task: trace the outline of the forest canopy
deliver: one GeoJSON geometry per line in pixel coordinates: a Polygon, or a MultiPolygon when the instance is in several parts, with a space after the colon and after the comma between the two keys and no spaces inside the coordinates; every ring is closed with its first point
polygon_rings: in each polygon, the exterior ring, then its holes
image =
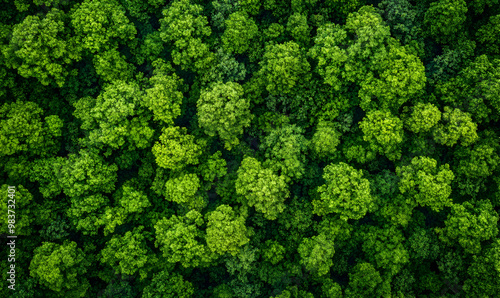
{"type": "Polygon", "coordinates": [[[197,298],[500,297],[500,2],[494,0],[0,0],[0,228],[4,241],[0,261],[2,281],[0,297],[169,297],[197,298]]]}

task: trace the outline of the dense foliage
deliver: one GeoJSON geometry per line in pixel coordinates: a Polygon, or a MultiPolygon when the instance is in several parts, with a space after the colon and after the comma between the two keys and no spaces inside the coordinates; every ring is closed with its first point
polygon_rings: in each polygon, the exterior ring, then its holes
{"type": "Polygon", "coordinates": [[[498,0],[91,0],[0,0],[0,227],[2,235],[11,235],[7,224],[15,218],[15,262],[9,261],[9,249],[1,249],[1,297],[211,297],[218,298],[303,297],[500,297],[500,4],[498,0]],[[15,263],[15,290],[8,288],[11,267],[15,263]]]}

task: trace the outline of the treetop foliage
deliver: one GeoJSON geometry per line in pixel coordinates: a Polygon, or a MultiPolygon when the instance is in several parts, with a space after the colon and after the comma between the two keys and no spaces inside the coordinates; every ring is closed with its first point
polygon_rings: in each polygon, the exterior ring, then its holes
{"type": "Polygon", "coordinates": [[[179,297],[192,298],[469,297],[498,297],[500,290],[500,2],[496,0],[209,0],[0,0],[0,215],[2,235],[15,235],[15,256],[10,249],[0,261],[3,282],[0,297],[179,297]],[[9,277],[15,264],[15,284],[9,277]]]}

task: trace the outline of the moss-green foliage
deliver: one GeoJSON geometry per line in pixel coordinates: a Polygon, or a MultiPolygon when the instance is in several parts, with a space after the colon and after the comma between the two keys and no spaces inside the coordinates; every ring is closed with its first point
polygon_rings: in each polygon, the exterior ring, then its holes
{"type": "Polygon", "coordinates": [[[213,53],[209,51],[208,45],[200,40],[204,36],[209,36],[212,31],[208,24],[207,18],[201,14],[203,10],[202,6],[193,3],[189,0],[175,0],[161,13],[165,16],[160,21],[160,36],[163,41],[173,45],[173,49],[171,53],[173,62],[177,65],[181,65],[182,69],[190,69],[196,71],[204,69],[213,59],[213,53]]]}
{"type": "Polygon", "coordinates": [[[448,164],[442,165],[438,168],[436,160],[426,157],[414,157],[409,165],[396,168],[396,172],[400,179],[399,184],[399,189],[402,193],[415,200],[419,205],[428,207],[435,211],[439,211],[446,207],[451,207],[451,201],[449,197],[452,191],[451,183],[455,177],[448,164]]]}
{"type": "Polygon", "coordinates": [[[145,109],[141,104],[143,93],[136,83],[128,83],[119,79],[106,86],[105,90],[95,99],[88,97],[82,98],[75,103],[75,110],[74,115],[82,121],[82,128],[89,132],[86,141],[98,148],[103,148],[106,146],[116,149],[126,144],[131,148],[143,148],[149,145],[154,131],[148,124],[148,120],[152,117],[149,115],[144,115],[145,109]]]}
{"type": "Polygon", "coordinates": [[[445,222],[445,227],[435,229],[439,234],[441,240],[447,243],[455,241],[464,248],[465,252],[470,253],[478,253],[481,249],[481,242],[495,237],[498,233],[497,223],[499,219],[498,213],[493,208],[490,201],[486,200],[482,200],[475,203],[464,202],[463,204],[456,204],[452,206],[452,210],[445,222]]]}
{"type": "Polygon", "coordinates": [[[193,297],[194,292],[194,288],[191,282],[184,280],[183,276],[179,274],[175,273],[170,273],[166,271],[160,271],[159,273],[155,274],[151,282],[144,290],[142,297],[148,298],[159,297],[165,297],[172,298],[177,297],[186,298],[193,297]]]}
{"type": "Polygon", "coordinates": [[[347,297],[372,296],[380,296],[387,295],[387,292],[384,293],[383,280],[380,274],[374,267],[371,263],[358,263],[349,274],[349,285],[345,293],[347,297]]]}
{"type": "Polygon", "coordinates": [[[358,95],[361,100],[361,108],[368,110],[376,108],[389,109],[397,109],[411,97],[419,92],[425,85],[424,67],[420,59],[407,48],[400,45],[400,43],[390,36],[390,29],[373,7],[364,6],[357,12],[350,14],[347,18],[345,26],[331,23],[327,23],[318,28],[317,36],[314,40],[315,44],[309,51],[309,56],[317,61],[316,72],[323,77],[325,83],[330,85],[336,90],[340,90],[344,86],[355,84],[359,87],[358,95]]]}
{"type": "Polygon", "coordinates": [[[195,267],[209,262],[213,256],[204,242],[205,235],[199,227],[203,225],[204,221],[199,212],[193,210],[181,217],[173,215],[170,219],[164,218],[158,221],[155,226],[156,236],[155,246],[159,248],[168,262],[175,263],[179,262],[185,267],[195,267]]]}
{"type": "Polygon", "coordinates": [[[434,131],[434,140],[438,143],[448,146],[454,146],[459,140],[462,146],[467,146],[473,144],[478,139],[477,132],[477,124],[474,123],[468,114],[463,112],[459,109],[452,109],[448,107],[445,107],[442,116],[443,123],[438,125],[434,131]]]}
{"type": "Polygon", "coordinates": [[[144,266],[147,262],[146,251],[147,253],[143,234],[140,234],[143,228],[142,226],[126,233],[122,236],[116,235],[109,241],[107,243],[105,248],[101,252],[102,256],[100,262],[108,264],[118,273],[129,275],[133,275],[136,271],[144,266]]]}
{"type": "Polygon", "coordinates": [[[258,34],[258,28],[253,18],[249,18],[246,14],[240,12],[236,12],[231,14],[225,22],[225,26],[226,28],[221,38],[225,49],[229,52],[241,54],[248,50],[254,37],[258,34]]]}
{"type": "Polygon", "coordinates": [[[152,65],[156,68],[153,72],[154,75],[149,79],[150,87],[145,90],[144,103],[154,115],[154,120],[160,121],[168,125],[173,124],[173,120],[177,118],[181,113],[181,106],[183,98],[183,94],[179,90],[183,82],[173,71],[171,65],[160,59],[153,61],[152,65]]]}
{"type": "Polygon", "coordinates": [[[57,293],[63,294],[65,292],[75,292],[83,296],[90,285],[86,279],[82,275],[86,273],[88,269],[89,263],[81,249],[77,247],[75,242],[66,241],[62,245],[50,242],[44,242],[41,246],[36,248],[34,252],[34,256],[30,264],[30,275],[39,280],[40,284],[57,293]]]}
{"type": "Polygon", "coordinates": [[[498,121],[498,111],[500,111],[500,104],[497,87],[500,83],[500,65],[498,60],[490,58],[486,55],[481,55],[466,67],[459,72],[457,76],[445,81],[437,83],[437,94],[442,97],[443,101],[452,107],[460,109],[461,111],[469,113],[474,121],[479,123],[492,121],[498,121]]]}
{"type": "Polygon", "coordinates": [[[200,125],[208,135],[213,136],[217,134],[224,142],[225,148],[229,150],[239,143],[238,137],[243,133],[243,129],[249,126],[253,116],[249,111],[250,103],[248,99],[244,98],[244,93],[243,89],[238,83],[232,82],[225,83],[227,84],[217,83],[211,88],[202,91],[197,104],[199,118],[198,120],[200,125]]]}
{"type": "Polygon", "coordinates": [[[430,131],[441,119],[441,113],[437,107],[430,103],[425,104],[423,103],[418,103],[412,108],[411,113],[405,122],[405,127],[409,130],[415,133],[426,132],[430,131]]]}
{"type": "Polygon", "coordinates": [[[303,264],[307,270],[311,271],[318,275],[324,275],[329,272],[329,270],[332,265],[332,258],[334,254],[334,246],[333,241],[323,234],[309,238],[305,238],[302,242],[298,248],[298,252],[301,257],[301,264],[303,264]]]}
{"type": "Polygon", "coordinates": [[[36,103],[19,101],[18,102],[6,103],[0,106],[0,156],[12,155],[23,152],[27,155],[50,155],[54,154],[53,150],[58,150],[58,140],[62,133],[61,129],[65,123],[56,115],[47,116],[42,120],[43,111],[36,103]]]}
{"type": "Polygon", "coordinates": [[[265,51],[261,65],[260,73],[263,77],[266,88],[271,94],[290,93],[294,87],[305,84],[309,75],[310,65],[305,56],[304,52],[297,43],[290,41],[282,44],[270,45],[265,51]]]}
{"type": "Polygon", "coordinates": [[[479,255],[474,255],[472,263],[467,272],[468,274],[468,278],[465,282],[464,287],[464,291],[469,295],[487,295],[494,296],[500,289],[500,284],[499,280],[500,272],[500,241],[497,239],[479,255]]]}
{"type": "Polygon", "coordinates": [[[489,52],[496,54],[500,52],[498,45],[498,41],[495,37],[500,31],[500,15],[494,15],[489,18],[489,22],[483,26],[478,30],[477,35],[479,42],[483,44],[489,52]]]}
{"type": "Polygon", "coordinates": [[[81,59],[80,52],[80,47],[70,33],[67,22],[67,17],[63,11],[54,8],[41,18],[35,15],[24,18],[23,22],[15,25],[12,30],[12,35],[9,45],[3,48],[3,53],[5,57],[5,65],[16,69],[20,75],[26,78],[33,77],[37,79],[44,85],[48,85],[54,83],[62,87],[68,74],[68,70],[67,65],[73,62],[81,59]]]}
{"type": "Polygon", "coordinates": [[[331,164],[325,167],[323,177],[327,183],[317,188],[321,199],[313,201],[314,213],[320,215],[325,215],[331,213],[339,213],[342,219],[346,220],[350,218],[355,219],[360,219],[372,208],[373,200],[370,191],[370,185],[368,180],[363,177],[363,172],[352,167],[343,162],[336,164],[331,164]]]}
{"type": "Polygon", "coordinates": [[[71,25],[74,29],[77,38],[81,47],[93,53],[114,48],[118,45],[134,38],[137,33],[137,30],[127,17],[124,7],[117,0],[108,0],[90,1],[86,0],[74,6],[71,12],[71,25]]]}
{"type": "Polygon", "coordinates": [[[179,204],[185,204],[188,208],[202,210],[206,205],[206,204],[201,196],[197,192],[200,187],[200,181],[199,177],[195,174],[182,174],[177,177],[173,177],[165,183],[165,197],[167,200],[175,202],[179,204]]]}
{"type": "Polygon", "coordinates": [[[452,39],[454,34],[458,33],[466,19],[467,7],[465,0],[439,0],[441,1],[431,2],[429,9],[425,12],[424,22],[430,35],[439,41],[448,42],[452,39]]]}
{"type": "Polygon", "coordinates": [[[198,156],[201,154],[201,149],[199,145],[194,142],[194,137],[186,133],[187,131],[185,127],[169,127],[163,129],[159,141],[154,144],[152,151],[156,158],[156,163],[161,167],[174,170],[182,169],[184,167],[189,164],[199,164],[198,156]]]}
{"type": "MultiPolygon", "coordinates": [[[[32,205],[33,196],[23,185],[15,186],[15,195],[7,196],[2,201],[2,205],[0,206],[2,213],[0,215],[2,222],[8,223],[8,220],[17,219],[14,229],[17,235],[28,235],[34,232],[31,227],[36,218],[33,212],[34,208],[30,208],[30,204],[32,205]],[[9,200],[14,200],[10,202],[9,200]]],[[[0,233],[6,234],[10,229],[7,223],[0,227],[0,233]]],[[[0,188],[3,193],[8,194],[9,185],[5,184],[0,187],[0,188]]]]}
{"type": "Polygon", "coordinates": [[[398,160],[401,156],[400,146],[403,141],[403,123],[398,117],[392,116],[390,112],[377,111],[371,111],[367,113],[365,118],[359,124],[360,127],[363,133],[363,140],[367,142],[372,150],[384,155],[391,160],[398,160]]]}
{"type": "Polygon", "coordinates": [[[288,181],[291,179],[300,179],[303,175],[305,171],[306,154],[307,152],[308,142],[303,135],[303,129],[294,125],[283,125],[282,127],[274,129],[265,137],[261,146],[265,151],[265,156],[267,159],[264,164],[275,171],[280,173],[288,181]]]}
{"type": "Polygon", "coordinates": [[[274,220],[284,209],[284,200],[289,196],[289,192],[283,176],[279,176],[273,173],[272,170],[263,168],[260,162],[255,159],[250,157],[246,157],[238,170],[238,177],[235,183],[236,193],[243,196],[248,206],[255,207],[256,210],[264,214],[267,219],[274,220]]]}
{"type": "Polygon", "coordinates": [[[234,256],[238,253],[240,247],[249,242],[249,238],[247,236],[247,229],[245,225],[245,218],[237,215],[230,205],[220,205],[219,207],[208,215],[208,222],[206,231],[207,235],[206,238],[207,244],[211,251],[217,254],[222,255],[227,252],[234,256]]]}
{"type": "Polygon", "coordinates": [[[316,132],[315,132],[311,140],[310,146],[313,152],[320,158],[326,159],[333,158],[338,146],[340,143],[340,138],[341,134],[332,122],[322,121],[317,124],[316,132]]]}
{"type": "Polygon", "coordinates": [[[0,0],[0,234],[16,234],[15,260],[7,249],[0,261],[0,297],[222,297],[226,298],[401,297],[497,297],[500,290],[500,243],[498,230],[500,199],[500,0],[324,0],[0,0]],[[15,265],[16,284],[9,280],[11,265],[15,265]]]}

